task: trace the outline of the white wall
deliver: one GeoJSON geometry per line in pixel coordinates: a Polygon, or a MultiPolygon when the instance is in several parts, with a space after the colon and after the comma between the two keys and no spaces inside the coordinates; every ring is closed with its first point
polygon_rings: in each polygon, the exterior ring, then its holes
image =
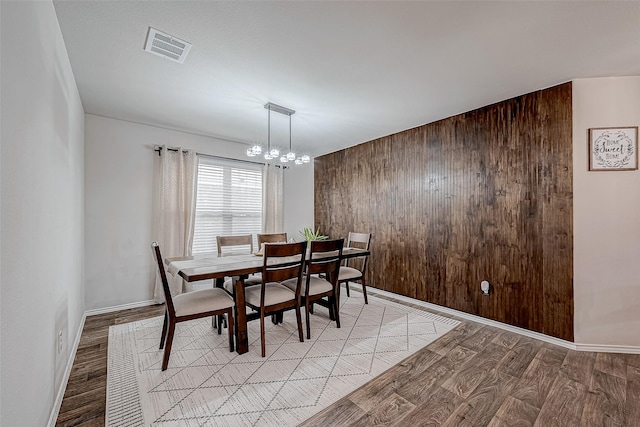
{"type": "Polygon", "coordinates": [[[293,167],[285,172],[284,192],[285,196],[284,205],[284,224],[288,237],[299,241],[304,239],[299,232],[306,227],[314,227],[314,169],[313,162],[299,167],[293,167]]]}
{"type": "Polygon", "coordinates": [[[586,344],[640,346],[640,255],[640,171],[588,172],[588,129],[595,127],[640,126],[640,77],[623,77],[618,78],[579,79],[573,81],[573,119],[574,255],[575,343],[586,344]]]}
{"type": "Polygon", "coordinates": [[[83,274],[83,128],[84,114],[52,2],[1,2],[1,109],[2,113],[1,180],[1,276],[2,291],[0,323],[1,337],[1,426],[43,426],[47,424],[84,311],[83,274]],[[63,349],[59,354],[56,350],[57,330],[63,330],[63,349]]]}
{"type": "MultiPolygon", "coordinates": [[[[183,146],[201,153],[231,158],[244,159],[247,145],[176,131],[138,124],[92,115],[86,115],[85,181],[86,189],[85,203],[86,239],[86,305],[88,310],[152,300],[155,271],[150,245],[153,240],[153,179],[157,171],[158,155],[152,151],[155,145],[183,146]]],[[[297,212],[307,216],[310,211],[313,220],[313,176],[312,167],[310,172],[296,172],[292,169],[285,171],[285,206],[291,205],[291,200],[297,201],[294,208],[286,212],[285,230],[298,230],[298,221],[307,224],[308,219],[299,219],[297,212]]]]}

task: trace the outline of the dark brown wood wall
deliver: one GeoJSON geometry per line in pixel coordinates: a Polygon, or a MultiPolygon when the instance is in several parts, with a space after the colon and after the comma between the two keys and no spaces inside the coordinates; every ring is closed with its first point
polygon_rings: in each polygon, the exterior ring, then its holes
{"type": "Polygon", "coordinates": [[[372,141],[315,159],[315,226],[332,237],[346,236],[349,231],[372,232],[372,250],[367,275],[370,286],[573,341],[572,152],[571,83],[566,83],[372,141]],[[492,284],[491,296],[483,296],[480,290],[481,280],[487,280],[492,284]]]}

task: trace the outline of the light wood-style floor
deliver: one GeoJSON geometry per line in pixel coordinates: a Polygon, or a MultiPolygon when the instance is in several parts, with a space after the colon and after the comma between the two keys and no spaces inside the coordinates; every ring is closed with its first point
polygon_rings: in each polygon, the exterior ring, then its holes
{"type": "MultiPolygon", "coordinates": [[[[361,426],[384,425],[415,426],[564,426],[640,426],[640,355],[576,352],[496,328],[462,320],[462,324],[442,338],[414,354],[369,383],[307,420],[304,426],[361,426]]],[[[108,331],[110,325],[130,322],[164,314],[162,305],[87,317],[57,422],[58,426],[104,426],[106,388],[108,331]]]]}

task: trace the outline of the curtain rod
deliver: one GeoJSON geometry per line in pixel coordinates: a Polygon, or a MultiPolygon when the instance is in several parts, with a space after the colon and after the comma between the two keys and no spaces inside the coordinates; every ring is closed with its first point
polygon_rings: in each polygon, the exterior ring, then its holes
{"type": "MultiPolygon", "coordinates": [[[[220,156],[212,155],[196,152],[196,155],[211,158],[225,160],[261,165],[265,166],[265,163],[241,159],[237,159],[220,156]]],[[[161,146],[155,146],[154,151],[158,153],[160,157],[162,148],[161,146]]],[[[173,147],[167,147],[167,150],[177,152],[179,148],[173,147]]],[[[281,168],[286,169],[289,167],[283,165],[279,165],[276,164],[273,166],[281,168]]],[[[189,151],[187,150],[183,150],[183,154],[189,151]]]]}

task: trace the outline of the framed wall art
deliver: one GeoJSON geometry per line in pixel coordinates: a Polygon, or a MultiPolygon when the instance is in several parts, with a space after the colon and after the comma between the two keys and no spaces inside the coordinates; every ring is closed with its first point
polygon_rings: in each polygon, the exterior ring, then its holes
{"type": "Polygon", "coordinates": [[[638,170],[638,127],[589,128],[589,171],[611,171],[615,170],[619,171],[638,170]]]}

